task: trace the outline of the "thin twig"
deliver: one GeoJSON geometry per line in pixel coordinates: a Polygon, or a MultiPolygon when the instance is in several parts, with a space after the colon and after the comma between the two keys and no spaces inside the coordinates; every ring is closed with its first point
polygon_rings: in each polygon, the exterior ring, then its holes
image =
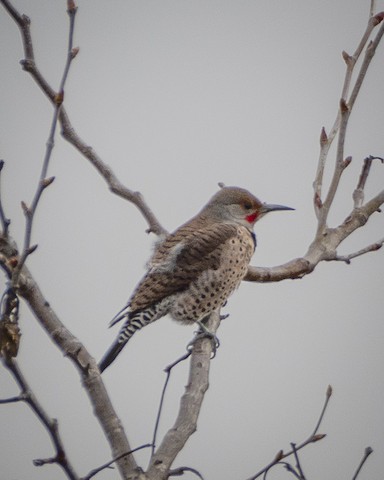
{"type": "Polygon", "coordinates": [[[384,163],[384,158],[370,155],[364,159],[362,170],[359,178],[357,186],[353,193],[352,197],[354,201],[354,208],[359,208],[363,204],[364,198],[364,190],[367,179],[369,175],[373,160],[377,159],[384,163]]]}
{"type": "Polygon", "coordinates": [[[372,244],[368,245],[368,246],[348,255],[336,255],[331,259],[333,260],[345,262],[345,263],[350,264],[352,259],[366,254],[370,252],[373,252],[378,250],[383,247],[384,242],[384,238],[383,238],[378,241],[372,244]]]}
{"type": "Polygon", "coordinates": [[[254,480],[262,475],[266,479],[266,474],[271,468],[280,463],[284,459],[294,454],[305,447],[309,444],[314,443],[323,439],[326,435],[317,433],[323,419],[326,410],[329,403],[330,398],[332,394],[332,387],[328,385],[326,393],[326,398],[321,411],[319,418],[313,431],[306,440],[305,440],[300,444],[294,448],[285,453],[283,450],[280,450],[272,461],[258,472],[247,480],[254,480]]]}
{"type": "Polygon", "coordinates": [[[373,451],[374,450],[370,447],[366,447],[364,453],[363,457],[352,479],[352,480],[356,480],[363,466],[367,460],[369,456],[373,451]]]}
{"type": "Polygon", "coordinates": [[[345,167],[343,163],[343,153],[346,130],[350,113],[354,104],[355,99],[359,91],[375,49],[381,38],[379,34],[376,39],[375,48],[371,50],[370,57],[366,54],[362,67],[356,81],[350,98],[348,98],[352,76],[356,63],[369,39],[371,33],[380,20],[380,14],[369,18],[366,29],[352,57],[343,51],[343,57],[346,64],[346,71],[341,94],[340,106],[333,126],[328,134],[322,129],[320,140],[320,152],[317,170],[313,184],[314,190],[314,202],[315,210],[319,223],[318,228],[318,232],[322,232],[326,224],[328,213],[334,197],[339,181],[341,175],[345,167]],[[327,194],[327,204],[324,209],[322,197],[322,188],[324,171],[326,162],[331,145],[338,132],[339,135],[338,147],[336,155],[337,159],[333,178],[327,194]]]}
{"type": "Polygon", "coordinates": [[[111,465],[124,457],[142,449],[151,447],[153,445],[149,444],[145,444],[135,448],[127,452],[121,454],[104,464],[92,470],[85,476],[80,479],[81,480],[88,480],[99,473],[103,470],[109,468],[111,468],[111,465]]]}
{"type": "Polygon", "coordinates": [[[12,358],[8,358],[3,361],[5,367],[10,371],[21,391],[19,398],[27,403],[37,416],[45,427],[55,448],[56,454],[55,456],[48,459],[43,459],[35,460],[34,463],[37,467],[48,463],[54,463],[59,464],[70,480],[78,480],[79,478],[75,472],[66,455],[65,451],[58,428],[58,424],[56,420],[49,417],[37,399],[17,364],[16,360],[12,358]]]}
{"type": "Polygon", "coordinates": [[[376,8],[376,0],[371,0],[370,5],[369,17],[371,17],[375,14],[376,8]]]}
{"type": "Polygon", "coordinates": [[[192,351],[185,352],[185,354],[169,365],[163,370],[166,372],[166,377],[162,391],[159,406],[154,429],[152,443],[152,456],[155,452],[156,444],[157,434],[161,416],[166,391],[171,374],[172,369],[178,364],[187,359],[191,355],[192,351]]]}
{"type": "Polygon", "coordinates": [[[274,465],[264,472],[263,476],[263,480],[267,480],[267,477],[269,473],[273,466],[274,467],[282,466],[297,479],[300,480],[300,476],[299,475],[289,462],[281,461],[279,461],[274,465]]]}
{"type": "Polygon", "coordinates": [[[289,462],[279,462],[278,466],[279,465],[283,465],[287,471],[293,475],[296,479],[301,480],[300,474],[295,470],[289,462]]]}
{"type": "Polygon", "coordinates": [[[170,470],[168,475],[169,477],[174,476],[180,476],[182,475],[186,472],[190,472],[196,475],[200,480],[204,480],[204,478],[199,471],[193,468],[189,467],[182,466],[172,470],[170,470]]]}
{"type": "Polygon", "coordinates": [[[25,401],[26,399],[25,395],[21,394],[21,395],[16,396],[5,399],[0,399],[0,404],[16,403],[17,402],[25,401]]]}
{"type": "Polygon", "coordinates": [[[326,398],[321,412],[317,423],[312,433],[313,438],[317,433],[323,420],[326,411],[331,397],[333,392],[332,386],[328,385],[326,392],[326,398]]]}
{"type": "Polygon", "coordinates": [[[299,480],[306,480],[305,476],[303,472],[296,447],[296,444],[293,442],[291,442],[291,448],[292,448],[296,463],[296,467],[298,472],[298,476],[299,480]]]}
{"type": "MultiPolygon", "coordinates": [[[[73,52],[73,38],[76,12],[77,8],[71,8],[67,10],[70,22],[69,29],[67,58],[60,84],[59,93],[55,95],[54,102],[54,111],[48,139],[46,145],[46,149],[38,185],[33,200],[29,207],[22,201],[22,205],[26,220],[24,244],[18,264],[14,270],[13,274],[12,283],[15,287],[17,285],[19,276],[22,268],[28,256],[35,250],[36,246],[31,247],[32,230],[34,218],[39,202],[44,191],[52,183],[55,177],[47,178],[49,164],[54,146],[54,139],[60,112],[64,97],[64,90],[65,82],[68,76],[70,66],[74,57],[73,52]]],[[[29,29],[29,22],[23,22],[28,24],[27,28],[22,29],[22,32],[29,29]]]]}
{"type": "Polygon", "coordinates": [[[355,83],[348,101],[348,105],[351,111],[353,107],[362,85],[365,78],[366,73],[378,46],[383,36],[384,32],[384,25],[383,21],[384,17],[384,12],[380,12],[370,19],[370,23],[375,27],[380,23],[382,24],[374,39],[369,43],[366,49],[364,58],[357,76],[355,83]]]}
{"type": "MultiPolygon", "coordinates": [[[[1,196],[1,182],[0,185],[0,220],[2,227],[2,234],[7,237],[10,223],[10,219],[6,217],[2,203],[1,196]]],[[[3,169],[5,162],[2,160],[0,160],[0,180],[1,178],[1,173],[3,169]]]]}

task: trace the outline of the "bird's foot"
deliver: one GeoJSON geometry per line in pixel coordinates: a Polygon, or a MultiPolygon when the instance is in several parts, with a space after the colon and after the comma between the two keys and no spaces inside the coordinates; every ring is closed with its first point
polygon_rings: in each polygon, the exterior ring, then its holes
{"type": "Polygon", "coordinates": [[[218,338],[215,333],[211,332],[202,322],[198,321],[199,327],[200,327],[199,331],[197,331],[195,336],[193,340],[192,341],[188,343],[187,348],[188,351],[192,350],[195,342],[200,338],[208,338],[211,340],[212,344],[212,358],[216,357],[216,352],[220,345],[220,342],[218,338]]]}

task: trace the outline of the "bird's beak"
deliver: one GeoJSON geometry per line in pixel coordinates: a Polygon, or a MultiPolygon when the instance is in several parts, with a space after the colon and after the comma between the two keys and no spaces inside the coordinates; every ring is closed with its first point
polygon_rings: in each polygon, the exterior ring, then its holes
{"type": "Polygon", "coordinates": [[[261,212],[264,214],[272,211],[285,210],[296,210],[293,208],[281,205],[271,204],[263,204],[261,208],[261,212]]]}

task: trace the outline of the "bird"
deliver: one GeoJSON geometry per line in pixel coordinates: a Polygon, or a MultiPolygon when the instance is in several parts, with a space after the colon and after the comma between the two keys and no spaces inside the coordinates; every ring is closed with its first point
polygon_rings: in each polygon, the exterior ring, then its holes
{"type": "Polygon", "coordinates": [[[195,324],[204,325],[203,321],[212,313],[219,310],[226,303],[228,298],[237,288],[246,274],[252,256],[256,247],[256,236],[253,230],[255,223],[269,212],[294,209],[281,205],[263,203],[245,188],[219,185],[221,188],[196,215],[162,240],[155,246],[153,254],[147,265],[147,271],[133,292],[128,302],[112,320],[110,326],[124,320],[116,339],[99,363],[99,369],[102,373],[115,359],[136,331],[168,314],[175,320],[185,324],[195,324]]]}

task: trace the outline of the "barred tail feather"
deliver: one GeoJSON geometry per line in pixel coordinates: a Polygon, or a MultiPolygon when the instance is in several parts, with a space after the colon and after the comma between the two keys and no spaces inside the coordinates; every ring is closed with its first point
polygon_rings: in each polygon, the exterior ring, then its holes
{"type": "Polygon", "coordinates": [[[123,318],[127,319],[120,331],[117,338],[100,362],[99,365],[100,372],[103,372],[115,359],[135,332],[164,315],[167,312],[159,311],[156,307],[152,307],[143,311],[137,312],[133,314],[126,313],[123,315],[119,316],[117,321],[123,318]]]}

